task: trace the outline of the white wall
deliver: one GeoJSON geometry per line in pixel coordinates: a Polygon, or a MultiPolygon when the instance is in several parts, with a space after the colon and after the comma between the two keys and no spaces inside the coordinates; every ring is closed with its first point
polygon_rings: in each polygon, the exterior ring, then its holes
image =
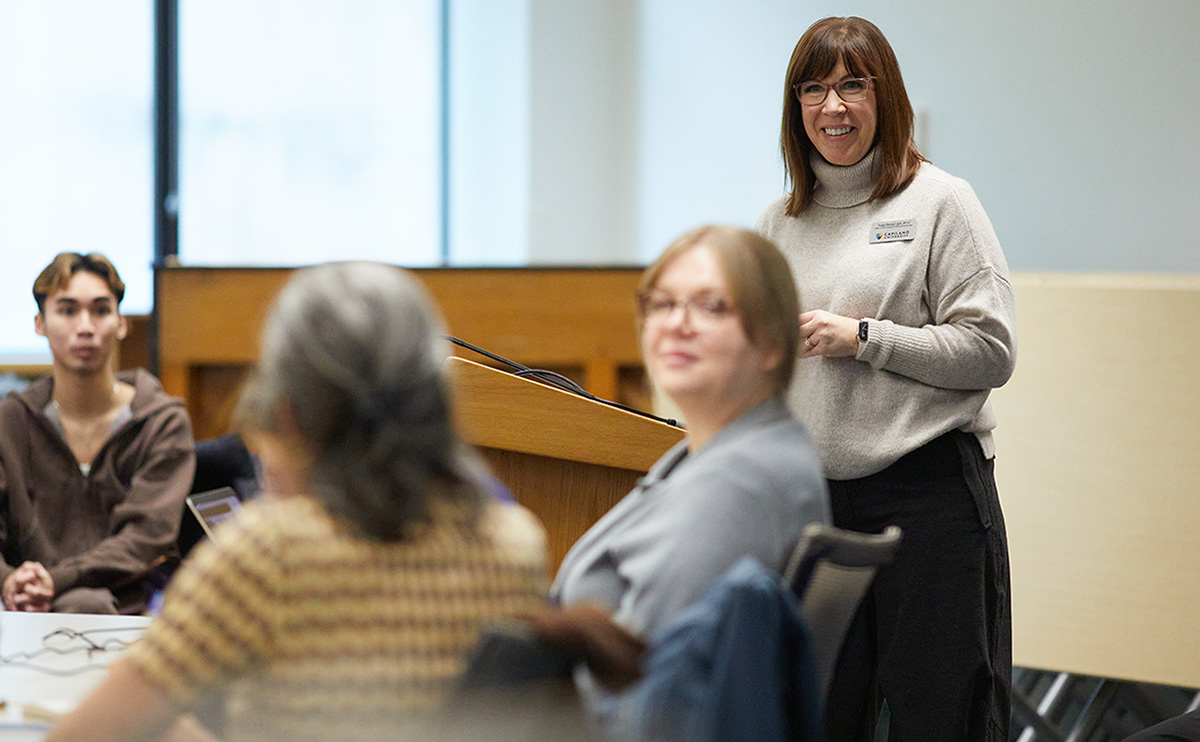
{"type": "Polygon", "coordinates": [[[826,2],[783,0],[623,0],[533,2],[531,258],[536,262],[618,262],[627,256],[622,233],[633,223],[636,261],[650,260],[674,235],[705,221],[751,225],[764,205],[785,188],[777,147],[784,71],[794,43],[810,22],[827,15],[862,15],[879,25],[896,49],[914,106],[928,117],[928,155],[942,168],[970,180],[988,209],[1014,271],[1198,272],[1200,256],[1187,239],[1191,212],[1200,202],[1200,186],[1192,175],[1200,164],[1200,142],[1189,135],[1200,115],[1200,100],[1192,92],[1200,81],[1200,61],[1188,44],[1200,31],[1200,4],[1190,0],[1155,0],[1147,3],[1026,0],[948,4],[937,0],[826,2]],[[637,97],[632,107],[620,100],[621,91],[603,93],[605,79],[637,97]],[[636,51],[612,42],[627,32],[637,33],[636,51]],[[631,80],[620,66],[636,57],[638,67],[631,80]],[[622,141],[637,148],[631,163],[622,141]],[[635,200],[630,218],[625,193],[635,200]]]}
{"type": "Polygon", "coordinates": [[[390,260],[414,267],[442,263],[441,167],[440,3],[435,0],[360,0],[346,4],[284,0],[207,0],[180,3],[179,36],[179,259],[186,265],[303,265],[341,258],[390,260]]]}
{"type": "Polygon", "coordinates": [[[791,50],[803,29],[817,16],[799,9],[811,5],[791,2],[733,2],[726,0],[643,0],[640,142],[639,252],[642,261],[650,261],[678,234],[706,222],[751,226],[765,205],[785,189],[778,149],[783,80],[791,50]]]}
{"type": "Polygon", "coordinates": [[[611,263],[635,262],[634,237],[635,192],[630,186],[638,167],[636,162],[637,8],[636,0],[531,0],[531,181],[530,262],[537,264],[611,263]]]}
{"type": "Polygon", "coordinates": [[[50,359],[45,340],[34,333],[35,306],[30,290],[33,281],[59,250],[84,252],[103,251],[118,265],[127,288],[122,308],[128,313],[148,312],[151,304],[152,182],[151,76],[153,19],[151,3],[123,0],[101,4],[81,2],[27,3],[0,0],[0,364],[46,363],[50,359]]]}
{"type": "Polygon", "coordinates": [[[638,8],[636,0],[456,0],[450,4],[450,251],[453,264],[487,265],[632,263],[638,261],[635,243],[637,110],[638,8]]]}
{"type": "Polygon", "coordinates": [[[451,264],[523,265],[528,259],[530,208],[530,37],[529,0],[456,0],[450,3],[448,42],[451,50],[448,74],[451,113],[447,122],[449,142],[449,242],[451,264]]]}

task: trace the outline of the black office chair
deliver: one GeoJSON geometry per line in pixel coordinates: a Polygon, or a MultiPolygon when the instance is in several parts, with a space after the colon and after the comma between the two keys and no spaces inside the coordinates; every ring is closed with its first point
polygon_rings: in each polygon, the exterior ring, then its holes
{"type": "Polygon", "coordinates": [[[800,612],[809,630],[822,702],[826,702],[835,667],[849,627],[880,566],[891,562],[902,538],[901,528],[893,525],[878,535],[845,530],[823,524],[810,524],[804,529],[783,576],[784,581],[800,599],[800,612]]]}

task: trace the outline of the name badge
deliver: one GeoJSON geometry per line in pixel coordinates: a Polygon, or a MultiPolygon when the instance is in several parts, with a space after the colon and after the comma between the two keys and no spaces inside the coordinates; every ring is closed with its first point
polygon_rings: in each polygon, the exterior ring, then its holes
{"type": "Polygon", "coordinates": [[[912,240],[915,233],[915,220],[911,219],[877,222],[872,225],[869,240],[871,244],[891,242],[912,240]]]}

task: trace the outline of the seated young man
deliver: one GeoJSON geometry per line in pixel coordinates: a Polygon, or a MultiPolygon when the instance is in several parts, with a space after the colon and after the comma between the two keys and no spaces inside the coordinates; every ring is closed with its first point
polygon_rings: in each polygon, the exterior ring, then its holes
{"type": "Polygon", "coordinates": [[[90,613],[137,613],[145,607],[146,597],[141,577],[157,560],[174,550],[184,499],[190,488],[195,465],[194,442],[189,419],[181,401],[164,393],[157,379],[144,370],[115,373],[117,344],[127,334],[126,322],[119,310],[125,287],[111,263],[101,254],[60,253],[38,277],[32,289],[38,307],[35,330],[47,339],[53,356],[53,373],[0,401],[0,581],[6,610],[90,613]]]}

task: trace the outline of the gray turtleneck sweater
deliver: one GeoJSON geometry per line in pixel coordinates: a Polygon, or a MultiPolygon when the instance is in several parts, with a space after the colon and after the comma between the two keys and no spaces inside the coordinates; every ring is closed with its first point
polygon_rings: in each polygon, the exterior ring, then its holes
{"type": "Polygon", "coordinates": [[[859,478],[881,470],[902,456],[954,428],[976,434],[987,457],[995,455],[991,432],[996,422],[988,400],[989,390],[1007,382],[1015,361],[1015,310],[1007,266],[993,228],[970,185],[925,162],[909,186],[885,198],[867,203],[879,175],[875,149],[860,162],[846,167],[831,165],[815,154],[812,163],[818,182],[811,205],[797,217],[785,216],[786,195],[767,206],[755,228],[781,248],[793,269],[803,311],[818,309],[869,322],[869,340],[854,357],[799,359],[789,401],[814,436],[824,473],[831,479],[859,478]]]}

